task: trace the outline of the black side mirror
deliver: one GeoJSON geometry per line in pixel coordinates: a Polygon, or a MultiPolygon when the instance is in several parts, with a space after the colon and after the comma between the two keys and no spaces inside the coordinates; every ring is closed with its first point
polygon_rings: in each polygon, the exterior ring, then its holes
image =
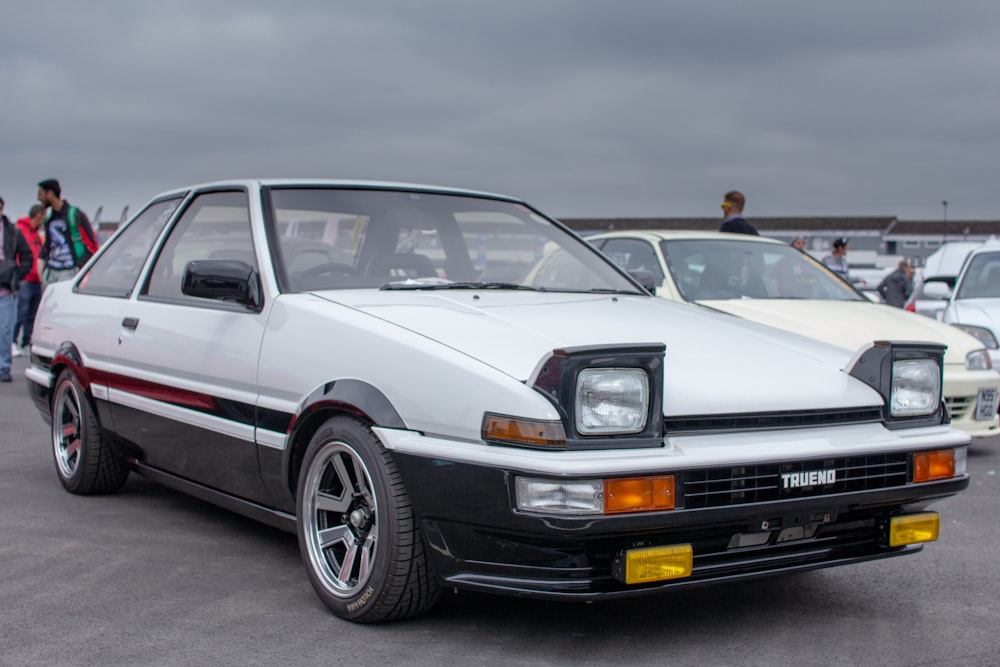
{"type": "Polygon", "coordinates": [[[638,282],[645,289],[652,295],[656,295],[657,282],[656,284],[655,276],[652,272],[644,269],[628,270],[629,275],[638,282]]]}
{"type": "Polygon", "coordinates": [[[181,290],[185,295],[203,298],[234,302],[257,311],[262,304],[260,280],[256,270],[248,264],[240,260],[220,259],[206,259],[187,262],[183,275],[181,290]]]}

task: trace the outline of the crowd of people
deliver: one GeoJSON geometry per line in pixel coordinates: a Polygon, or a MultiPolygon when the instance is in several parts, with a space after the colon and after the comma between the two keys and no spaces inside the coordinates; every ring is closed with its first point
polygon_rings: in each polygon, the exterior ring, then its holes
{"type": "MultiPolygon", "coordinates": [[[[913,292],[914,268],[905,260],[901,260],[896,270],[887,275],[875,289],[886,304],[902,308],[913,292]]],[[[733,190],[725,193],[721,204],[723,219],[719,231],[723,232],[759,235],[758,231],[743,215],[746,198],[741,192],[733,190]]],[[[831,253],[822,259],[822,263],[830,270],[846,282],[858,288],[864,288],[868,285],[863,278],[852,276],[847,258],[848,239],[843,236],[834,240],[831,253]]],[[[804,237],[798,236],[790,244],[800,251],[805,252],[806,243],[804,237]]]]}
{"type": "Polygon", "coordinates": [[[12,357],[19,356],[29,349],[36,315],[43,291],[48,284],[72,278],[97,249],[97,238],[86,214],[63,198],[60,183],[53,178],[38,182],[37,203],[30,207],[28,214],[13,224],[3,212],[5,202],[0,197],[0,382],[10,382],[12,357]]]}

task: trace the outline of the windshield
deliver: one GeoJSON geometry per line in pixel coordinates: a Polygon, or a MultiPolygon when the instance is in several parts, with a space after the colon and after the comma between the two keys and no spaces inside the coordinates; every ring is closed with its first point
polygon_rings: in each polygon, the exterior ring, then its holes
{"type": "Polygon", "coordinates": [[[955,296],[956,299],[990,298],[1000,298],[1000,253],[984,252],[973,256],[963,275],[955,296]]]}
{"type": "Polygon", "coordinates": [[[809,255],[785,245],[721,238],[717,239],[685,239],[662,241],[661,248],[674,282],[682,296],[689,301],[751,298],[758,299],[778,299],[865,300],[855,290],[838,278],[809,255]]]}
{"type": "Polygon", "coordinates": [[[484,197],[393,190],[308,187],[287,187],[268,190],[271,205],[269,225],[275,264],[284,292],[352,288],[419,289],[527,289],[541,291],[586,291],[641,292],[596,251],[523,204],[484,197]]]}

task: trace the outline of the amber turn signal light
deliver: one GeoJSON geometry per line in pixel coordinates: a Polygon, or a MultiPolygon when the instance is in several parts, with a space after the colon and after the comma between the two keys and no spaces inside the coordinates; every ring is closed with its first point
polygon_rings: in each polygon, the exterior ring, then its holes
{"type": "Polygon", "coordinates": [[[608,479],[604,481],[605,514],[665,510],[674,509],[675,505],[674,476],[670,475],[662,476],[616,479],[608,479]]]}
{"type": "Polygon", "coordinates": [[[943,479],[949,479],[955,476],[955,449],[917,453],[913,455],[913,482],[919,483],[943,479]]]}

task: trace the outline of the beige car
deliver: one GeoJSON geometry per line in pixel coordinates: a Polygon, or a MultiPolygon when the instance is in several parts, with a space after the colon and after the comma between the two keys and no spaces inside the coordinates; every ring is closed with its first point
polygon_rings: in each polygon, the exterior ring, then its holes
{"type": "Polygon", "coordinates": [[[685,301],[832,343],[852,352],[870,340],[918,340],[947,344],[943,377],[943,391],[954,425],[979,438],[998,434],[997,406],[1000,393],[1000,373],[993,369],[989,354],[980,341],[954,327],[889,305],[872,303],[810,256],[773,239],[727,233],[664,231],[622,231],[593,235],[587,239],[622,268],[631,272],[646,271],[652,274],[658,296],[677,301],[685,301]]]}

